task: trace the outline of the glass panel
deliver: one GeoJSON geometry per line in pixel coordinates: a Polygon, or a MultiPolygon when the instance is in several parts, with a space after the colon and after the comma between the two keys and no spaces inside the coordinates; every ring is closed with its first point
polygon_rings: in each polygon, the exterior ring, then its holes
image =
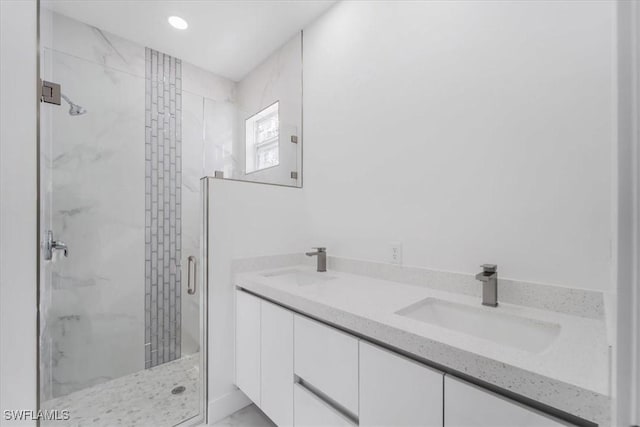
{"type": "Polygon", "coordinates": [[[110,425],[171,426],[185,421],[202,423],[204,391],[201,352],[203,345],[202,312],[204,308],[202,289],[193,282],[201,265],[201,207],[199,180],[203,175],[203,97],[182,91],[183,65],[180,59],[158,52],[50,10],[51,3],[41,4],[41,72],[44,79],[61,85],[62,105],[41,104],[41,235],[52,235],[53,246],[44,241],[41,269],[40,408],[69,412],[70,420],[51,422],[55,425],[110,425]],[[66,257],[62,245],[69,249],[66,257]]]}
{"type": "Polygon", "coordinates": [[[301,157],[302,151],[302,34],[299,33],[280,47],[238,81],[226,81],[230,89],[226,97],[215,98],[207,97],[204,102],[205,132],[205,171],[207,175],[230,179],[300,187],[302,183],[301,157]]]}

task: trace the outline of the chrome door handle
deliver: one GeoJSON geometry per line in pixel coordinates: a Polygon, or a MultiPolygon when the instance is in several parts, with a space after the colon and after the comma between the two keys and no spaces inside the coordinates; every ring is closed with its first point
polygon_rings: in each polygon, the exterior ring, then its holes
{"type": "Polygon", "coordinates": [[[64,257],[68,257],[68,253],[69,253],[67,245],[63,241],[59,241],[53,240],[53,232],[49,230],[45,234],[44,251],[44,260],[51,260],[53,257],[53,252],[56,250],[63,250],[64,257]]]}
{"type": "Polygon", "coordinates": [[[197,262],[195,256],[192,255],[188,257],[188,280],[187,284],[188,288],[187,290],[188,294],[193,295],[196,293],[197,271],[197,262]],[[193,271],[193,282],[192,280],[192,269],[193,271]],[[192,283],[194,284],[192,288],[192,283]]]}

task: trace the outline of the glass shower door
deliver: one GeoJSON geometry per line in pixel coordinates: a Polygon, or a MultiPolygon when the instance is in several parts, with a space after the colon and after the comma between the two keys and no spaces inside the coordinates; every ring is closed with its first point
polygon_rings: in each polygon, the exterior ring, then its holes
{"type": "Polygon", "coordinates": [[[68,424],[168,426],[203,421],[206,399],[203,315],[207,290],[201,284],[201,204],[198,182],[203,165],[193,152],[202,149],[202,142],[182,135],[181,61],[57,13],[54,1],[41,3],[41,78],[61,86],[60,105],[42,102],[40,114],[41,177],[40,348],[40,397],[41,409],[68,410],[68,424]]]}

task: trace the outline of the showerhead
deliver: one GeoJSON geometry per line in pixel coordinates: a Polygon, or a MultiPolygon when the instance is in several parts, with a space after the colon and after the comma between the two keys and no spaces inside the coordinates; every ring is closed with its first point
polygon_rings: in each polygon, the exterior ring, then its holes
{"type": "Polygon", "coordinates": [[[73,116],[85,114],[88,111],[83,107],[78,105],[71,103],[73,104],[70,104],[69,114],[73,116]]]}
{"type": "Polygon", "coordinates": [[[69,111],[69,115],[74,116],[82,115],[88,112],[87,111],[84,107],[83,107],[71,101],[68,97],[61,93],[61,97],[70,105],[69,111]]]}

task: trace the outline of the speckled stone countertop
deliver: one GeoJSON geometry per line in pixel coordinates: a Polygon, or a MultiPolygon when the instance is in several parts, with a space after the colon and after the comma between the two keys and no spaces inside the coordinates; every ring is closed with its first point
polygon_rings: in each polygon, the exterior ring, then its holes
{"type": "Polygon", "coordinates": [[[323,274],[330,275],[334,279],[301,286],[266,274],[281,270],[294,268],[312,273],[314,269],[308,266],[301,266],[241,273],[234,278],[235,285],[309,316],[439,365],[600,425],[610,425],[609,370],[609,355],[605,319],[583,317],[502,302],[497,308],[482,307],[477,297],[342,272],[332,271],[323,274]],[[545,350],[536,353],[501,344],[396,314],[400,310],[429,297],[527,318],[536,321],[558,323],[561,327],[559,335],[545,350]]]}

